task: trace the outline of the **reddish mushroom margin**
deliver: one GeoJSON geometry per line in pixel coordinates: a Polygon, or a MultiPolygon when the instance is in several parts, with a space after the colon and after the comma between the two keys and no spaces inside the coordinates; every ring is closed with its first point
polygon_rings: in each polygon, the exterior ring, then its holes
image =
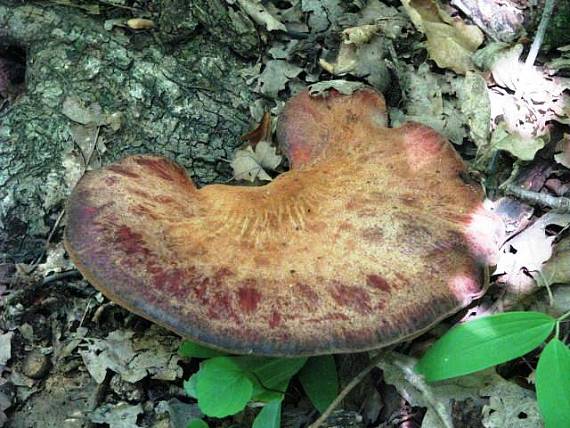
{"type": "Polygon", "coordinates": [[[386,113],[382,96],[367,88],[347,97],[334,92],[314,99],[306,91],[289,100],[278,125],[278,139],[293,168],[264,187],[210,185],[198,190],[181,167],[158,156],[133,156],[83,176],[68,201],[65,241],[70,257],[87,279],[113,301],[185,337],[228,352],[286,356],[362,351],[389,345],[417,335],[469,303],[480,291],[481,266],[491,261],[495,248],[495,233],[501,222],[481,205],[481,189],[462,180],[464,165],[451,146],[435,131],[414,123],[395,129],[386,128],[386,113]]]}

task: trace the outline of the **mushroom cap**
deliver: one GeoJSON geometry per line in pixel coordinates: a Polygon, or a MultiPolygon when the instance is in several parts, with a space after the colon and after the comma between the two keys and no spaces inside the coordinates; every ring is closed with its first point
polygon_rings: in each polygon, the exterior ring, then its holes
{"type": "Polygon", "coordinates": [[[327,96],[314,98],[304,91],[288,101],[278,125],[277,137],[293,168],[261,188],[211,184],[198,190],[183,168],[160,156],[132,156],[83,176],[68,201],[65,243],[70,257],[89,282],[116,303],[183,336],[212,347],[238,353],[287,356],[362,351],[384,346],[416,336],[471,302],[480,292],[481,265],[489,261],[494,243],[490,231],[495,219],[481,207],[482,190],[461,180],[464,165],[449,143],[431,128],[411,123],[398,128],[387,128],[384,97],[368,88],[347,96],[331,91],[327,96]]]}

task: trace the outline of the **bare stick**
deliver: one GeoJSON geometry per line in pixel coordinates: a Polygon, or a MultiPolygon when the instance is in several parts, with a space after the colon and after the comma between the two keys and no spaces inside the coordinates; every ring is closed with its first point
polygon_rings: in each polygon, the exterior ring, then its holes
{"type": "Polygon", "coordinates": [[[525,67],[531,67],[534,63],[538,54],[540,48],[545,34],[548,23],[552,14],[555,3],[555,0],[546,0],[541,19],[528,55],[525,61],[525,67]]]}
{"type": "Polygon", "coordinates": [[[532,191],[510,184],[505,187],[505,192],[522,200],[535,204],[539,204],[553,209],[559,212],[566,213],[570,213],[570,198],[566,197],[558,197],[543,193],[532,191]]]}

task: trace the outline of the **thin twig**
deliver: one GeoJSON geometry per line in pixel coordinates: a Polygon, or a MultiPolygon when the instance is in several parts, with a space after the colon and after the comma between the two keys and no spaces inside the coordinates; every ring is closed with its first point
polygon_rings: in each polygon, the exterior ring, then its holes
{"type": "Polygon", "coordinates": [[[46,253],[50,243],[54,235],[57,230],[66,210],[62,209],[50,231],[50,232],[44,245],[44,247],[41,253],[32,264],[29,269],[27,273],[30,274],[35,271],[39,264],[43,259],[46,253]]]}
{"type": "Polygon", "coordinates": [[[384,353],[382,352],[373,358],[369,364],[350,381],[329,406],[315,422],[308,427],[310,428],[319,428],[352,390],[373,370],[384,357],[384,353]]]}
{"type": "Polygon", "coordinates": [[[545,206],[562,213],[570,213],[570,198],[566,197],[558,197],[547,194],[529,190],[516,186],[512,184],[508,184],[504,189],[505,193],[527,202],[540,205],[545,206]]]}
{"type": "Polygon", "coordinates": [[[96,149],[101,127],[101,125],[97,125],[97,126],[94,133],[91,146],[87,158],[84,158],[85,164],[85,171],[88,168],[90,163],[91,163],[92,157],[96,149]]]}
{"type": "Polygon", "coordinates": [[[529,68],[533,65],[535,61],[543,41],[547,26],[553,11],[555,4],[555,0],[546,0],[541,19],[538,27],[532,44],[527,57],[525,61],[525,67],[529,68]]]}
{"type": "Polygon", "coordinates": [[[52,282],[72,277],[80,277],[81,273],[76,269],[66,271],[52,274],[52,275],[47,276],[42,280],[41,285],[44,286],[52,282]]]}

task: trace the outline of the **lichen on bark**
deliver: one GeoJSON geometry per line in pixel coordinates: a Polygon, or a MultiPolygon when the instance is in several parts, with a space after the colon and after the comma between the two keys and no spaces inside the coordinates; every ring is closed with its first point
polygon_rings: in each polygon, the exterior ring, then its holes
{"type": "MultiPolygon", "coordinates": [[[[187,169],[198,185],[226,181],[232,176],[228,161],[239,142],[239,136],[251,126],[248,108],[253,100],[241,71],[252,64],[210,33],[191,8],[179,15],[157,9],[155,19],[164,29],[140,32],[121,27],[105,30],[103,16],[87,14],[79,9],[34,4],[22,5],[17,2],[0,2],[0,28],[4,29],[3,43],[24,47],[27,55],[25,92],[2,115],[0,126],[0,259],[19,262],[32,260],[41,250],[48,233],[62,209],[73,184],[70,159],[76,159],[81,147],[73,131],[77,124],[63,113],[64,101],[76,99],[83,105],[100,107],[101,115],[121,117],[118,129],[105,123],[99,124],[97,149],[94,153],[93,164],[105,164],[132,153],[156,153],[175,160],[187,169]]],[[[172,7],[177,1],[162,1],[157,7],[172,7]]],[[[257,34],[250,34],[251,40],[256,40],[257,34]]],[[[244,28],[241,20],[236,27],[244,28]]]]}

